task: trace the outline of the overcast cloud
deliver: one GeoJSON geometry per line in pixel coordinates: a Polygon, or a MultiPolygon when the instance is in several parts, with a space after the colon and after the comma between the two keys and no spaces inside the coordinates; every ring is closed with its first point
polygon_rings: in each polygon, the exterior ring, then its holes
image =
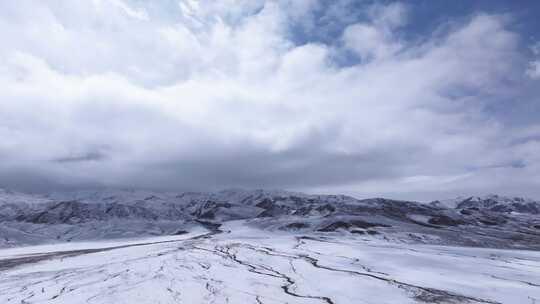
{"type": "Polygon", "coordinates": [[[282,188],[299,191],[349,193],[360,197],[383,196],[424,200],[470,194],[494,193],[540,197],[540,43],[530,41],[515,26],[517,16],[476,11],[469,15],[452,17],[420,35],[411,35],[415,6],[400,3],[366,4],[360,1],[340,1],[328,6],[315,0],[273,1],[160,1],[148,2],[120,0],[68,1],[22,1],[0,1],[0,186],[37,191],[60,188],[105,186],[179,190],[209,190],[232,187],[282,188]]]}

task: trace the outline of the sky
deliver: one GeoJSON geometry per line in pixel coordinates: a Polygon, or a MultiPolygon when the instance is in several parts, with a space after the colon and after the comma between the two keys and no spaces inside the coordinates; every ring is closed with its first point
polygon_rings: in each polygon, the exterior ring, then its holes
{"type": "Polygon", "coordinates": [[[357,196],[425,200],[492,193],[540,198],[540,1],[476,1],[254,0],[182,0],[142,1],[138,0],[36,1],[0,1],[0,188],[37,192],[102,187],[136,188],[172,191],[203,191],[230,188],[283,189],[313,193],[339,193],[357,196]]]}

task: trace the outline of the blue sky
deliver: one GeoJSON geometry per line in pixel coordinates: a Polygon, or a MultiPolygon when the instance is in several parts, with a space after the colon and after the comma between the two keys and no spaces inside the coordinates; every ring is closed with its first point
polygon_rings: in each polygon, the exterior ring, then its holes
{"type": "Polygon", "coordinates": [[[168,190],[212,190],[233,187],[256,188],[279,188],[311,192],[347,193],[360,197],[377,196],[423,200],[486,193],[540,197],[540,22],[539,1],[342,1],[305,0],[139,1],[130,0],[55,1],[24,1],[0,3],[0,80],[4,87],[0,94],[0,187],[34,191],[96,187],[133,187],[168,190]]]}

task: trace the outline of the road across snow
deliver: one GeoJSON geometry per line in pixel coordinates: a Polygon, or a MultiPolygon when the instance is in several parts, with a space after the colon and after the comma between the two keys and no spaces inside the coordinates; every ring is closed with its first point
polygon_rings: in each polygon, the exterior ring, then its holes
{"type": "Polygon", "coordinates": [[[197,231],[186,235],[139,241],[53,245],[0,250],[0,265],[9,265],[0,271],[0,303],[273,303],[532,303],[540,303],[540,252],[400,244],[382,241],[371,237],[319,235],[296,235],[289,233],[269,232],[248,227],[239,222],[231,222],[222,227],[222,233],[197,231]],[[37,256],[45,259],[25,260],[37,256]],[[22,259],[19,264],[7,262],[22,259]]]}

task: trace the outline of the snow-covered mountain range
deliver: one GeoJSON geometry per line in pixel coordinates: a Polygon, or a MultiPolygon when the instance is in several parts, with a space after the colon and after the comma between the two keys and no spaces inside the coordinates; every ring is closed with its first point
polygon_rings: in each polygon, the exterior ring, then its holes
{"type": "Polygon", "coordinates": [[[540,202],[529,199],[504,197],[493,195],[424,203],[377,198],[360,200],[349,196],[339,195],[313,195],[277,190],[234,190],[206,193],[194,192],[174,193],[128,190],[77,191],[36,195],[0,190],[0,247],[8,247],[27,244],[149,236],[181,234],[197,226],[216,227],[230,220],[246,220],[247,225],[271,231],[362,234],[380,238],[416,243],[445,244],[507,248],[540,248],[540,202]]]}
{"type": "Polygon", "coordinates": [[[483,196],[460,197],[451,200],[435,201],[431,203],[434,206],[462,209],[468,209],[473,208],[503,213],[515,213],[538,214],[540,213],[540,202],[532,199],[517,197],[507,197],[494,194],[483,196]]]}

